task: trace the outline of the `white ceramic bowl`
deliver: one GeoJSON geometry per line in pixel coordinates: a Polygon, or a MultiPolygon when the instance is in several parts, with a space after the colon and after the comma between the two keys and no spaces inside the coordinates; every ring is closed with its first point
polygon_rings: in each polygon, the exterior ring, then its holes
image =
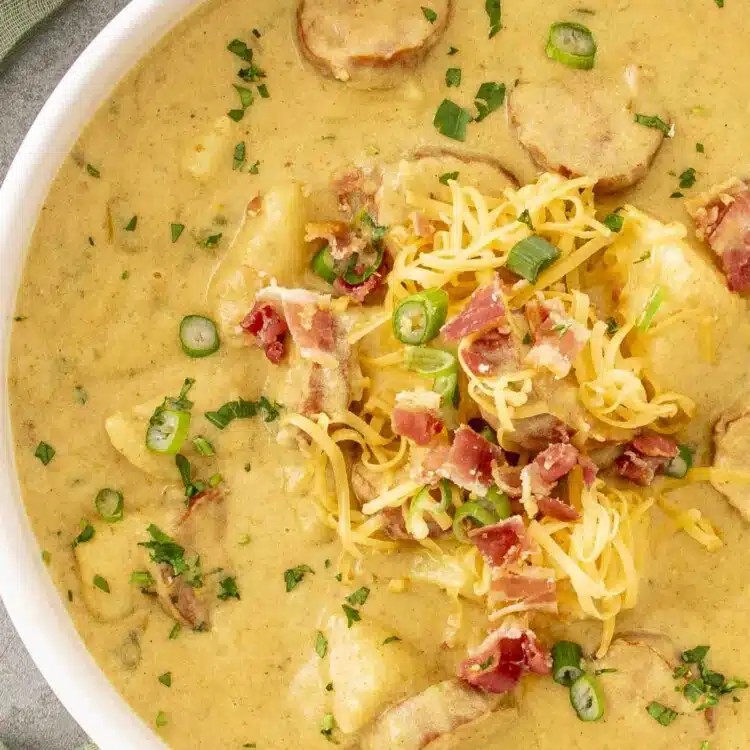
{"type": "Polygon", "coordinates": [[[0,595],[18,632],[36,664],[66,708],[102,750],[154,750],[165,747],[158,737],[136,716],[110,684],[86,650],[48,576],[22,502],[14,462],[6,384],[11,321],[23,263],[37,217],[55,175],[81,131],[116,84],[163,35],[203,0],[133,0],[98,36],[74,64],[44,106],[25,139],[0,190],[0,350],[3,384],[0,395],[0,595]]]}

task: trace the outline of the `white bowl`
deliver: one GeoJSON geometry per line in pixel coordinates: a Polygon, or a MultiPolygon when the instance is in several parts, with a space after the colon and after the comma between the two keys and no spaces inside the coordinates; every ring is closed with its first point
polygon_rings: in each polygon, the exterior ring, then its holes
{"type": "Polygon", "coordinates": [[[27,249],[40,210],[55,175],[81,131],[118,82],[161,37],[203,0],[134,0],[97,37],[69,70],[41,111],[25,139],[0,190],[0,350],[3,384],[0,395],[0,594],[14,624],[35,663],[66,708],[102,750],[155,750],[166,745],[138,718],[110,684],[87,651],[41,561],[40,550],[26,514],[15,469],[6,384],[10,331],[16,294],[27,249]]]}

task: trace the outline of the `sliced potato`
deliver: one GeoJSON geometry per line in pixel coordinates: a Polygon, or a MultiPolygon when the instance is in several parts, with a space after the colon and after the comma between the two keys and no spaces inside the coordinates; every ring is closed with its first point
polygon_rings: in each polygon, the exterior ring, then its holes
{"type": "Polygon", "coordinates": [[[393,633],[365,617],[348,628],[345,617],[336,615],[329,618],[326,629],[329,642],[329,656],[330,680],[334,683],[333,712],[337,725],[346,733],[355,732],[374,718],[386,705],[416,692],[427,684],[426,669],[423,659],[415,649],[402,641],[383,643],[393,633]]]}

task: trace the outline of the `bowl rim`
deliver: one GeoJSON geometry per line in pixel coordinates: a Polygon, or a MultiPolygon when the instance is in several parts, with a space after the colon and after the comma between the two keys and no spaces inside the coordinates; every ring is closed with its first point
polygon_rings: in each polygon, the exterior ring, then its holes
{"type": "Polygon", "coordinates": [[[20,637],[39,670],[67,710],[102,750],[157,750],[167,745],[137,716],[111,684],[87,650],[41,560],[40,549],[24,507],[15,466],[9,408],[8,375],[12,318],[24,263],[39,212],[58,170],[85,126],[120,81],[167,32],[204,1],[200,0],[132,0],[93,40],[67,72],[40,111],[17,152],[0,190],[0,370],[3,374],[3,386],[0,390],[0,596],[20,637]]]}

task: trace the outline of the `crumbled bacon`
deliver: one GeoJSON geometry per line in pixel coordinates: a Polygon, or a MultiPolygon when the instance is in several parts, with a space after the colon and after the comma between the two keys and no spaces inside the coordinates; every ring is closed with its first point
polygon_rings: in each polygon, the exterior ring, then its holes
{"type": "Polygon", "coordinates": [[[521,473],[521,467],[502,464],[498,461],[493,464],[492,471],[493,478],[498,488],[512,498],[520,498],[522,494],[521,473]]]}
{"type": "Polygon", "coordinates": [[[536,500],[540,512],[544,515],[561,521],[568,522],[576,521],[580,519],[580,515],[577,510],[557,497],[539,496],[536,500]]]}
{"type": "Polygon", "coordinates": [[[407,438],[420,446],[427,446],[442,430],[444,425],[443,420],[439,412],[430,408],[422,408],[414,406],[401,406],[397,404],[394,408],[391,415],[392,431],[396,434],[407,438]]]}
{"type": "Polygon", "coordinates": [[[652,457],[674,458],[678,455],[679,451],[677,443],[671,439],[655,433],[645,433],[634,438],[631,444],[632,448],[642,455],[652,457]]]}
{"type": "MultiPolygon", "coordinates": [[[[732,291],[739,292],[746,292],[750,291],[750,246],[744,248],[725,252],[722,256],[723,269],[727,279],[728,288],[732,291]]],[[[750,236],[746,241],[750,243],[750,236]]]]}
{"type": "Polygon", "coordinates": [[[555,571],[551,569],[537,566],[524,566],[516,569],[510,569],[506,568],[493,570],[490,597],[490,605],[494,608],[501,608],[513,607],[518,610],[529,611],[557,612],[558,607],[555,577],[555,571]]]}
{"type": "Polygon", "coordinates": [[[448,341],[459,340],[471,334],[483,332],[495,328],[504,331],[503,324],[506,318],[506,310],[501,291],[500,282],[497,276],[492,284],[477,289],[461,312],[442,327],[441,332],[444,339],[448,341]]]}
{"type": "Polygon", "coordinates": [[[565,314],[557,300],[542,304],[549,315],[537,327],[534,334],[534,344],[526,356],[526,361],[536,367],[546,367],[559,379],[568,375],[573,364],[590,337],[590,331],[565,314]]]}
{"type": "Polygon", "coordinates": [[[594,461],[590,457],[583,455],[579,455],[578,459],[578,463],[582,470],[584,483],[587,488],[592,487],[596,479],[598,471],[598,467],[594,461]]]}
{"type": "Polygon", "coordinates": [[[268,360],[275,364],[279,364],[285,353],[285,335],[288,330],[287,324],[274,305],[268,303],[256,302],[251,310],[240,323],[241,328],[255,337],[256,343],[263,349],[268,360]]]}
{"type": "Polygon", "coordinates": [[[653,433],[646,433],[635,438],[626,448],[624,452],[615,462],[615,466],[619,474],[626,479],[642,486],[647,486],[652,483],[657,473],[661,472],[673,457],[678,455],[679,450],[677,444],[669,438],[653,433]]]}
{"type": "Polygon", "coordinates": [[[469,532],[469,538],[489,564],[498,567],[524,560],[534,551],[535,547],[529,537],[521,517],[515,515],[497,523],[475,529],[469,532]]]}
{"type": "Polygon", "coordinates": [[[519,362],[517,349],[511,335],[500,330],[491,330],[474,339],[470,344],[461,350],[461,356],[465,364],[471,372],[479,377],[494,377],[508,369],[515,369],[519,362]]]}
{"type": "Polygon", "coordinates": [[[570,472],[570,471],[578,462],[579,452],[574,446],[568,443],[553,444],[535,456],[534,463],[538,468],[539,476],[544,483],[554,483],[570,472]]]}
{"type": "Polygon", "coordinates": [[[441,475],[463,488],[482,496],[486,495],[487,491],[492,483],[492,463],[501,456],[501,450],[466,425],[461,425],[455,433],[453,442],[443,465],[438,471],[441,475]]]}
{"type": "Polygon", "coordinates": [[[367,247],[367,240],[355,232],[347,223],[339,221],[327,221],[323,222],[311,222],[306,224],[305,231],[305,241],[310,242],[321,238],[327,242],[332,257],[338,261],[344,261],[361,252],[367,247]]]}
{"type": "Polygon", "coordinates": [[[362,169],[354,169],[333,181],[333,188],[337,197],[339,210],[346,216],[351,219],[363,209],[372,214],[375,209],[375,196],[377,189],[377,183],[373,176],[369,175],[362,169]]]}
{"type": "MultiPolygon", "coordinates": [[[[433,485],[437,484],[441,478],[440,471],[446,462],[450,451],[450,446],[445,442],[435,441],[421,456],[417,455],[417,460],[410,473],[412,480],[422,483],[433,485]]],[[[411,453],[415,456],[415,450],[411,453]]]]}
{"type": "Polygon", "coordinates": [[[383,279],[381,272],[374,272],[368,279],[359,284],[353,285],[346,282],[342,277],[338,277],[333,283],[333,289],[337,294],[349,296],[358,302],[363,303],[369,294],[380,286],[383,279]]]}
{"type": "Polygon", "coordinates": [[[498,694],[508,692],[516,686],[523,675],[530,672],[542,675],[551,674],[551,658],[546,648],[539,643],[533,631],[513,626],[504,626],[489,635],[485,640],[460,667],[459,676],[470,684],[485,692],[498,694]]]}

